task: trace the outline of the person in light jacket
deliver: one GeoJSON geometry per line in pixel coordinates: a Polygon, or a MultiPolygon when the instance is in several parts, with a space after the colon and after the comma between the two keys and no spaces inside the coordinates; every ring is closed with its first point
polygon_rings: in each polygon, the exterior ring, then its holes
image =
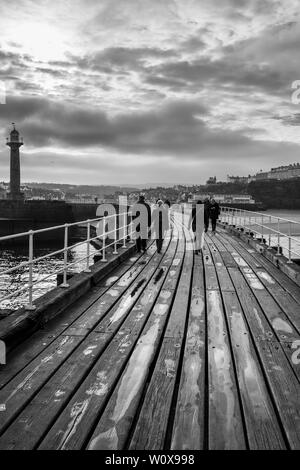
{"type": "Polygon", "coordinates": [[[202,204],[202,201],[198,200],[195,206],[193,206],[190,217],[188,225],[190,231],[191,227],[194,234],[194,248],[195,254],[199,254],[203,246],[204,221],[204,204],[202,204]]]}

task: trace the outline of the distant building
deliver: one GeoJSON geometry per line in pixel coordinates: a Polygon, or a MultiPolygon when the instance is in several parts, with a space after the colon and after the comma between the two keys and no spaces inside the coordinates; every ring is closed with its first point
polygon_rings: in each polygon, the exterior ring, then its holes
{"type": "Polygon", "coordinates": [[[253,178],[254,181],[267,180],[269,179],[269,172],[264,172],[260,171],[262,172],[257,173],[253,178]]]}
{"type": "Polygon", "coordinates": [[[289,165],[272,168],[271,169],[271,170],[266,172],[262,172],[262,171],[251,177],[251,180],[257,181],[275,179],[279,180],[283,180],[300,177],[300,163],[295,163],[289,165]]]}
{"type": "Polygon", "coordinates": [[[203,193],[199,193],[197,194],[193,194],[192,198],[189,198],[189,202],[195,202],[199,200],[201,200],[203,203],[206,198],[212,199],[211,198],[215,199],[218,203],[227,204],[255,204],[255,200],[253,199],[251,195],[245,194],[221,194],[203,193]]]}
{"type": "Polygon", "coordinates": [[[214,177],[210,177],[207,181],[206,184],[208,185],[212,184],[216,184],[217,183],[217,179],[215,175],[214,177]]]}
{"type": "Polygon", "coordinates": [[[235,183],[246,184],[248,183],[250,178],[251,178],[250,175],[248,177],[240,176],[233,176],[227,175],[227,182],[230,183],[235,183]]]}
{"type": "Polygon", "coordinates": [[[287,166],[281,166],[276,168],[272,168],[270,172],[269,173],[269,178],[272,179],[288,179],[298,177],[300,177],[300,163],[294,163],[296,164],[291,164],[287,166]]]}

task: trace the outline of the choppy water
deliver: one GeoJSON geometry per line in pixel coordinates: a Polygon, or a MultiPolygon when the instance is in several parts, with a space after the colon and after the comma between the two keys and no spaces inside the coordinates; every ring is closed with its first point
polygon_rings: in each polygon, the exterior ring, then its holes
{"type": "MultiPolygon", "coordinates": [[[[18,265],[23,262],[28,261],[28,248],[13,248],[5,249],[0,252],[0,309],[16,309],[27,304],[28,300],[28,293],[19,291],[28,284],[28,266],[22,267],[12,273],[6,274],[1,274],[1,272],[18,265]],[[16,293],[11,299],[1,301],[5,296],[16,293]]],[[[33,282],[40,281],[34,288],[33,297],[35,299],[57,286],[57,271],[63,268],[63,253],[46,259],[38,261],[33,265],[33,282]],[[51,273],[53,274],[45,280],[41,280],[51,273]]],[[[86,261],[78,261],[86,256],[87,250],[86,243],[70,250],[68,257],[68,263],[78,262],[74,265],[68,267],[68,272],[76,273],[85,269],[86,265],[86,261]]],[[[33,257],[38,258],[54,251],[60,250],[62,246],[51,246],[51,248],[35,248],[33,257]]],[[[96,250],[90,245],[90,255],[96,254],[96,250]]],[[[89,262],[92,264],[92,255],[89,262]]]]}

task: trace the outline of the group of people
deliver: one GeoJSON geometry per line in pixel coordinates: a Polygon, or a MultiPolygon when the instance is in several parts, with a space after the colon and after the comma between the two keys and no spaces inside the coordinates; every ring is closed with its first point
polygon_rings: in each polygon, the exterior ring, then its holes
{"type": "MultiPolygon", "coordinates": [[[[166,231],[170,229],[169,214],[169,210],[171,205],[168,200],[165,201],[158,199],[152,213],[150,206],[145,200],[145,196],[141,193],[137,205],[141,209],[145,206],[145,214],[146,219],[144,224],[147,228],[143,231],[141,227],[141,223],[138,223],[135,228],[136,232],[136,247],[138,253],[146,251],[149,232],[151,232],[156,241],[157,248],[157,252],[161,253],[163,243],[166,231]]],[[[199,254],[203,241],[203,233],[208,231],[210,220],[213,235],[215,233],[217,220],[220,213],[220,208],[218,203],[213,199],[206,198],[203,203],[199,199],[192,209],[188,225],[188,229],[192,229],[195,235],[195,251],[199,254]]],[[[134,221],[140,214],[141,210],[137,210],[132,217],[134,221]]]]}
{"type": "MultiPolygon", "coordinates": [[[[158,253],[161,253],[161,251],[166,231],[169,230],[169,213],[170,203],[167,199],[164,203],[161,199],[156,200],[156,205],[151,215],[151,209],[149,205],[145,200],[145,196],[143,194],[139,196],[138,205],[143,205],[146,209],[147,227],[147,231],[151,231],[155,238],[158,253]]],[[[140,253],[141,251],[145,252],[147,247],[148,232],[143,236],[141,228],[139,223],[135,228],[137,233],[136,242],[137,252],[140,253]]],[[[139,215],[139,212],[133,216],[133,220],[139,215]]]]}
{"type": "Polygon", "coordinates": [[[210,220],[211,222],[212,234],[215,234],[217,221],[220,213],[220,207],[214,198],[206,198],[203,203],[200,199],[193,207],[191,213],[188,225],[188,228],[194,232],[194,237],[195,253],[198,254],[202,248],[203,244],[203,233],[208,231],[210,220]]]}
{"type": "Polygon", "coordinates": [[[196,219],[197,205],[202,205],[203,203],[204,209],[204,231],[207,232],[209,227],[209,223],[211,220],[212,233],[214,234],[216,231],[216,224],[219,217],[220,211],[220,207],[218,203],[213,199],[206,198],[202,204],[202,200],[198,200],[196,204],[192,209],[189,225],[189,229],[191,226],[194,233],[197,229],[196,224],[196,219]]]}

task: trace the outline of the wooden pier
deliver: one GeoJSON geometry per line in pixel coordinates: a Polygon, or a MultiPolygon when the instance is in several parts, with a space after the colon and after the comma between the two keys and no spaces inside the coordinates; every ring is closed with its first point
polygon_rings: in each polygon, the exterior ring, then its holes
{"type": "Polygon", "coordinates": [[[190,234],[178,223],[165,241],[162,254],[157,254],[154,244],[149,245],[147,253],[127,259],[86,295],[12,351],[5,366],[0,366],[0,449],[128,449],[133,450],[258,449],[300,449],[300,288],[265,258],[240,240],[221,230],[214,236],[207,234],[202,254],[196,256],[191,249],[190,234]]]}

